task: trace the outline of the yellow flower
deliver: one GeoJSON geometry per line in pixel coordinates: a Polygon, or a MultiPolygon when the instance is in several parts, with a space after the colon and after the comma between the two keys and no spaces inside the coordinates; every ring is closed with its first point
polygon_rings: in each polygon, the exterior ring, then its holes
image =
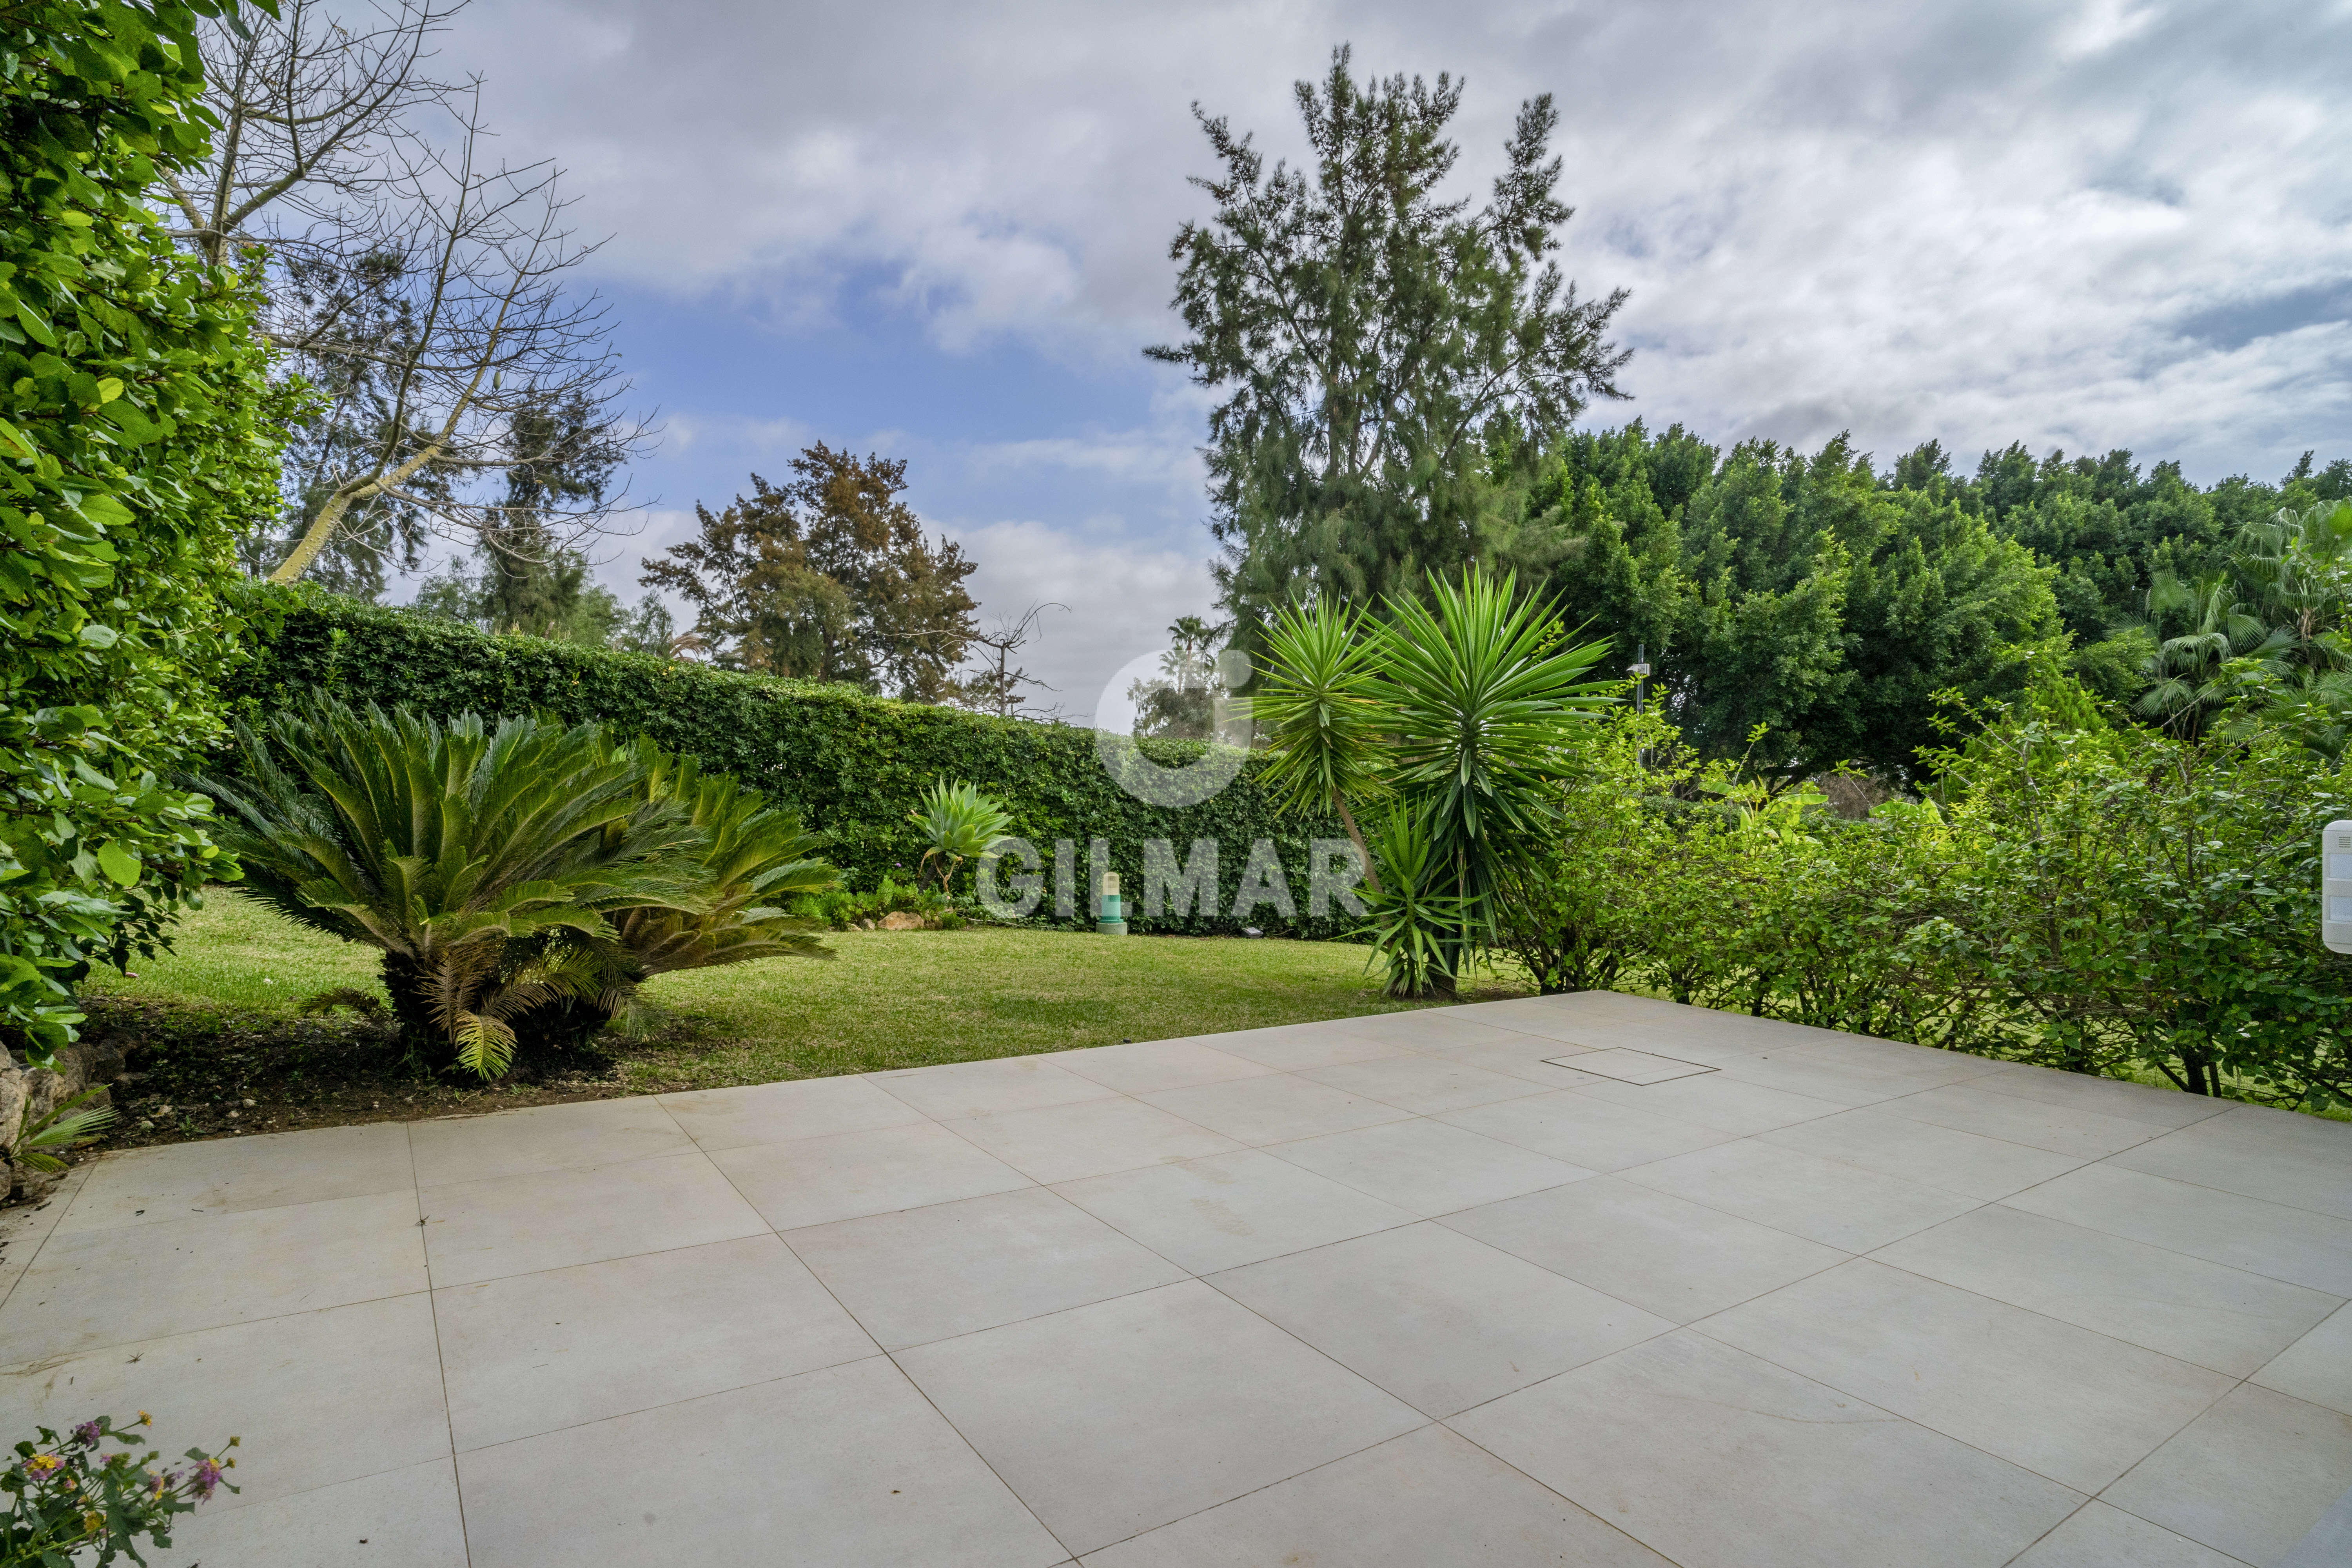
{"type": "Polygon", "coordinates": [[[58,1470],[62,1463],[53,1455],[35,1454],[25,1460],[24,1467],[27,1474],[37,1478],[48,1476],[58,1470]]]}

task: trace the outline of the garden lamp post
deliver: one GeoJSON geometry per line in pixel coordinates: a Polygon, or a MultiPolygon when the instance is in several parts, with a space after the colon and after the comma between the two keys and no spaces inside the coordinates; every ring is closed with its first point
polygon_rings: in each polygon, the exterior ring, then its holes
{"type": "Polygon", "coordinates": [[[1097,927],[1099,934],[1124,935],[1128,933],[1128,926],[1124,919],[1118,874],[1107,872],[1101,878],[1101,891],[1097,927]]]}
{"type": "Polygon", "coordinates": [[[1628,672],[1636,679],[1635,710],[1637,714],[1643,712],[1646,681],[1652,673],[1652,667],[1646,657],[1646,642],[1637,644],[1637,661],[1628,667],[1628,672]]]}

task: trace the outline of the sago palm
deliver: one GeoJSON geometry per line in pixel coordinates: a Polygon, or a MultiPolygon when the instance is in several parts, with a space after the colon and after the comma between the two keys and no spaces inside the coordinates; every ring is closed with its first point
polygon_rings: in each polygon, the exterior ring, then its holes
{"type": "Polygon", "coordinates": [[[648,799],[675,802],[704,841],[698,856],[706,881],[700,908],[648,905],[622,910],[612,918],[617,939],[638,979],[658,973],[775,956],[830,958],[835,954],[815,937],[816,922],[787,913],[790,900],[835,886],[839,872],[817,855],[821,837],[806,829],[797,812],[772,805],[726,775],[703,775],[695,759],[671,757],[642,740],[637,748],[648,799]]]}
{"type": "Polygon", "coordinates": [[[459,1063],[488,1077],[505,1071],[517,1044],[512,1020],[532,1009],[571,1000],[614,1010],[631,968],[609,914],[657,909],[692,917],[709,910],[704,835],[679,800],[647,791],[636,748],[612,743],[602,727],[509,718],[489,731],[470,713],[443,724],[404,709],[356,710],[314,698],[257,731],[240,722],[236,736],[238,777],[196,781],[222,809],[221,843],[240,860],[251,892],[293,921],[381,949],[385,986],[404,1033],[414,1041],[446,1041],[459,1063]]]}

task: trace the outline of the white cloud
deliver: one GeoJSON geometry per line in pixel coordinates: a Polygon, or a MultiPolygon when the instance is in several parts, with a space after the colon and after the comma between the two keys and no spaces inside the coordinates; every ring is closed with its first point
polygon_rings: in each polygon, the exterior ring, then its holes
{"type": "Polygon", "coordinates": [[[1034,642],[1018,655],[1020,665],[1055,689],[1032,695],[1039,707],[1060,706],[1074,722],[1090,721],[1100,695],[1136,656],[1166,647],[1165,627],[1181,615],[1210,613],[1215,595],[1203,561],[1181,551],[1138,546],[1108,528],[1094,537],[1033,521],[1006,521],[955,531],[980,567],[968,585],[985,607],[983,623],[1001,616],[1018,617],[1029,605],[1056,602],[1068,607],[1041,616],[1034,642]]]}

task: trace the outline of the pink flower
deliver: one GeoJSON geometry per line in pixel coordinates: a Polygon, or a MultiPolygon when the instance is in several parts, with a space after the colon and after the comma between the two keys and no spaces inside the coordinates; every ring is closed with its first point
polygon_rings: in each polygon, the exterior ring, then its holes
{"type": "Polygon", "coordinates": [[[223,1468],[215,1460],[207,1458],[198,1463],[193,1473],[193,1479],[201,1499],[209,1500],[223,1478],[223,1468]]]}

